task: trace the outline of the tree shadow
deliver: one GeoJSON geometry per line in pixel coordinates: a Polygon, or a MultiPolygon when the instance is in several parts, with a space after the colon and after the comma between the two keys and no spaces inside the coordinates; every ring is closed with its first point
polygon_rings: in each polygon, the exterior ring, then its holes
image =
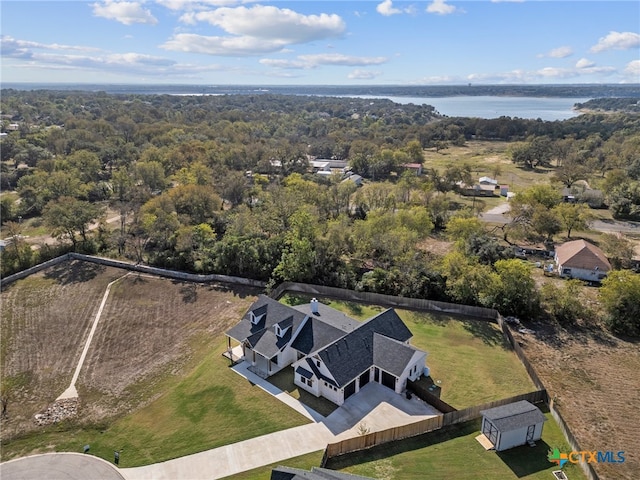
{"type": "Polygon", "coordinates": [[[77,283],[81,283],[89,281],[95,278],[106,270],[106,267],[102,265],[86,262],[63,262],[47,269],[44,275],[45,279],[52,279],[63,285],[67,285],[77,283]]]}
{"type": "Polygon", "coordinates": [[[393,441],[366,449],[361,451],[350,453],[328,459],[326,467],[333,470],[341,470],[352,466],[384,459],[396,455],[425,448],[457,438],[469,435],[480,430],[480,419],[468,422],[444,427],[438,430],[402,440],[393,441]]]}
{"type": "Polygon", "coordinates": [[[504,348],[508,348],[508,343],[503,336],[502,332],[494,326],[492,322],[480,320],[475,320],[463,318],[461,321],[464,329],[470,333],[475,337],[480,339],[484,343],[489,346],[500,346],[504,348]]]}
{"type": "Polygon", "coordinates": [[[550,468],[551,464],[547,457],[548,453],[551,448],[544,440],[537,440],[534,447],[527,445],[516,447],[500,452],[496,452],[497,456],[507,465],[518,478],[525,477],[550,468]]]}
{"type": "Polygon", "coordinates": [[[192,284],[185,284],[180,288],[180,292],[182,295],[182,299],[183,303],[195,303],[198,297],[196,284],[190,283],[192,284]]]}

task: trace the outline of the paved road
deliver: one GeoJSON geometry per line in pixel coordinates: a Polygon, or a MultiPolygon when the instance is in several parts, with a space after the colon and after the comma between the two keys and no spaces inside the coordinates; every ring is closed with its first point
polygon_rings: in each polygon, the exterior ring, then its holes
{"type": "MultiPolygon", "coordinates": [[[[590,225],[590,229],[602,232],[615,233],[633,233],[640,234],[640,222],[612,220],[593,220],[590,225]]],[[[509,204],[504,204],[481,214],[479,218],[483,221],[490,223],[507,224],[511,222],[511,218],[507,215],[509,204]]]]}
{"type": "Polygon", "coordinates": [[[14,460],[0,464],[0,479],[5,480],[87,480],[91,479],[108,480],[126,480],[114,466],[104,460],[89,454],[69,453],[58,453],[54,454],[35,455],[14,460]]]}

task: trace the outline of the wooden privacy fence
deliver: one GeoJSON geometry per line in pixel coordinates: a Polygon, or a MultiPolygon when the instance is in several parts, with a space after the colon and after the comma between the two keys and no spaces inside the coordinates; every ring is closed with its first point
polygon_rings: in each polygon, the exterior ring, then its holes
{"type": "Polygon", "coordinates": [[[409,380],[407,382],[407,389],[412,392],[421,399],[434,407],[439,411],[443,413],[447,413],[452,412],[457,410],[452,406],[445,402],[422,386],[416,382],[409,380]]]}
{"type": "Polygon", "coordinates": [[[271,297],[277,299],[287,292],[296,293],[302,293],[310,295],[335,298],[347,301],[405,309],[446,313],[451,313],[484,319],[492,321],[497,321],[499,314],[496,310],[487,308],[414,298],[388,295],[370,292],[364,292],[320,285],[305,284],[292,282],[283,282],[271,292],[271,297]]]}
{"type": "Polygon", "coordinates": [[[409,424],[363,435],[327,445],[323,461],[323,467],[330,458],[365,449],[390,442],[404,439],[434,431],[446,426],[466,422],[480,417],[480,411],[522,400],[526,400],[532,403],[544,402],[547,397],[546,391],[539,390],[471,407],[463,410],[459,410],[409,424]]]}

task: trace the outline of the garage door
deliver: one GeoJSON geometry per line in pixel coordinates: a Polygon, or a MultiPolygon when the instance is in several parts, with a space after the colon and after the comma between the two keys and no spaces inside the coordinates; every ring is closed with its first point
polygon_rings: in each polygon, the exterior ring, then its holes
{"type": "Polygon", "coordinates": [[[386,372],[382,371],[382,377],[381,381],[382,385],[394,390],[395,392],[395,383],[396,377],[386,372]]]}
{"type": "Polygon", "coordinates": [[[360,376],[360,380],[359,382],[360,388],[361,388],[369,382],[370,377],[370,373],[371,372],[367,371],[360,376]]]}
{"type": "Polygon", "coordinates": [[[355,393],[355,389],[356,385],[355,384],[355,380],[352,381],[352,382],[347,385],[344,389],[344,400],[345,400],[355,393]]]}

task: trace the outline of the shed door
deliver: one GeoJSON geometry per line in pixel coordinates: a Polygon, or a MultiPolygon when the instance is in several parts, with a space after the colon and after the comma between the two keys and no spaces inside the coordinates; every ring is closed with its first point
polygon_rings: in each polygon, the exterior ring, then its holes
{"type": "Polygon", "coordinates": [[[530,425],[527,430],[527,434],[526,439],[527,442],[530,442],[534,440],[535,429],[535,425],[530,425]]]}
{"type": "Polygon", "coordinates": [[[496,448],[497,445],[498,435],[498,431],[496,427],[489,421],[486,418],[483,422],[483,428],[482,432],[496,448]]]}

